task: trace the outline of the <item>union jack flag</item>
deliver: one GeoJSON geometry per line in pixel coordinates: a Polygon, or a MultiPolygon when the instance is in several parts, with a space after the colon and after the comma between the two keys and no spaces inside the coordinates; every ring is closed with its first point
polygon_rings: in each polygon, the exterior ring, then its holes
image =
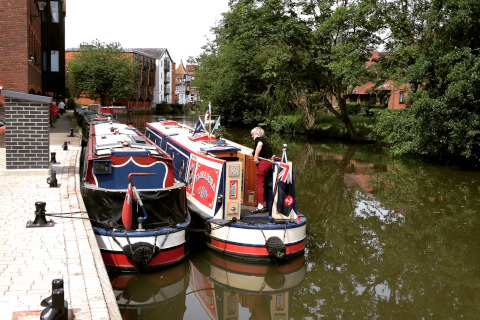
{"type": "Polygon", "coordinates": [[[277,203],[277,212],[287,217],[290,215],[291,211],[297,212],[297,211],[294,182],[293,175],[292,171],[288,163],[286,152],[286,149],[284,148],[281,162],[278,165],[277,163],[279,172],[277,178],[278,178],[275,192],[279,193],[278,194],[277,203]]]}
{"type": "Polygon", "coordinates": [[[279,182],[280,181],[289,184],[293,183],[292,182],[292,179],[290,169],[288,162],[286,152],[284,148],[280,167],[280,171],[278,175],[279,182]]]}

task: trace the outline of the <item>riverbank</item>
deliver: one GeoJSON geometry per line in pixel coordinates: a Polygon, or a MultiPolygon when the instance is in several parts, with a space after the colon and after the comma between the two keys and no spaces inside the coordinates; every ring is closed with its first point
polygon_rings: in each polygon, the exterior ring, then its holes
{"type": "Polygon", "coordinates": [[[55,152],[56,163],[50,165],[50,170],[56,173],[58,187],[50,187],[44,171],[18,170],[6,170],[5,163],[6,147],[0,147],[0,186],[2,191],[0,195],[0,244],[0,319],[29,319],[38,318],[44,308],[40,305],[41,301],[52,294],[52,281],[56,279],[64,279],[64,300],[68,302],[69,319],[119,319],[120,315],[114,294],[88,219],[80,192],[79,179],[80,136],[68,137],[69,132],[73,125],[67,116],[70,111],[59,119],[55,128],[50,128],[50,153],[55,152]],[[26,227],[28,222],[32,224],[35,220],[36,202],[45,202],[46,220],[54,223],[49,227],[26,227]],[[61,145],[67,140],[67,150],[61,145]]]}

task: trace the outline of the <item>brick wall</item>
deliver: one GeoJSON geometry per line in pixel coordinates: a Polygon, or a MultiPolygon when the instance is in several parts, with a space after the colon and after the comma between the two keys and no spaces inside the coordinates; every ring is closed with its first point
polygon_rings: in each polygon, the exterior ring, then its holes
{"type": "Polygon", "coordinates": [[[34,0],[17,0],[13,1],[0,1],[0,86],[11,91],[26,93],[33,91],[37,93],[42,91],[42,81],[41,77],[42,73],[41,38],[41,13],[35,4],[34,0]],[[29,62],[30,56],[34,56],[36,60],[29,62]]]}
{"type": "Polygon", "coordinates": [[[7,91],[1,91],[5,98],[5,118],[7,125],[5,140],[6,140],[6,170],[19,169],[49,169],[49,104],[52,99],[48,97],[44,97],[7,91]]]}

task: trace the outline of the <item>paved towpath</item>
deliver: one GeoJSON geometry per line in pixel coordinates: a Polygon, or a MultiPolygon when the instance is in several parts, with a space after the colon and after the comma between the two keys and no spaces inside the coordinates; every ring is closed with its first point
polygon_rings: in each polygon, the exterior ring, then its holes
{"type": "Polygon", "coordinates": [[[56,172],[58,187],[52,187],[46,182],[49,175],[44,172],[9,170],[5,170],[5,146],[0,146],[0,319],[37,319],[44,308],[40,305],[41,301],[52,294],[52,280],[62,278],[64,282],[65,298],[69,307],[69,319],[121,319],[117,304],[89,221],[85,219],[86,215],[79,188],[78,166],[81,149],[79,136],[69,137],[70,128],[74,126],[67,116],[70,111],[59,119],[55,128],[50,128],[50,152],[55,152],[56,164],[51,164],[51,170],[56,172]],[[27,222],[35,219],[35,204],[38,201],[46,202],[47,221],[53,220],[54,227],[26,228],[27,222]],[[62,145],[67,141],[67,151],[62,145]]]}

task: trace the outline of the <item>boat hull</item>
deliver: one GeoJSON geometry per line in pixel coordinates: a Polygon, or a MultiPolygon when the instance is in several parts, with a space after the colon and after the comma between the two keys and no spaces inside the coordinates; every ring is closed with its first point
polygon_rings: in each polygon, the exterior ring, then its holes
{"type": "Polygon", "coordinates": [[[203,233],[205,244],[211,249],[223,255],[238,259],[256,262],[280,261],[291,259],[297,256],[304,254],[305,248],[306,219],[303,215],[299,215],[299,219],[295,221],[271,222],[265,222],[252,220],[248,221],[232,221],[212,219],[207,220],[200,214],[192,212],[193,223],[203,227],[207,230],[203,233]],[[283,255],[278,256],[278,250],[272,249],[268,242],[277,237],[281,242],[281,248],[283,255]]]}
{"type": "Polygon", "coordinates": [[[99,246],[104,263],[109,271],[134,272],[151,271],[180,262],[187,257],[188,253],[186,228],[188,224],[184,223],[175,228],[164,228],[156,230],[136,231],[123,232],[108,230],[101,228],[93,228],[96,239],[99,246]]]}

